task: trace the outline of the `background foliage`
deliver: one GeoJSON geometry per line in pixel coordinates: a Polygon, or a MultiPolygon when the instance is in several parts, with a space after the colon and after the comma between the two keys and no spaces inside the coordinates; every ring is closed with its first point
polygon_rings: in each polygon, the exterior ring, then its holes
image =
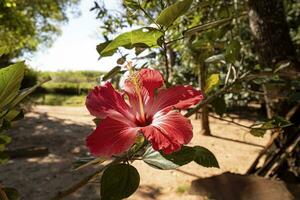
{"type": "Polygon", "coordinates": [[[39,47],[43,46],[47,47],[51,45],[53,40],[60,34],[60,25],[68,21],[68,12],[70,9],[76,11],[76,6],[80,0],[58,0],[54,1],[50,0],[41,1],[37,0],[0,0],[0,54],[1,54],[0,61],[0,67],[6,66],[12,59],[20,56],[26,53],[30,53],[36,51],[39,47]]]}

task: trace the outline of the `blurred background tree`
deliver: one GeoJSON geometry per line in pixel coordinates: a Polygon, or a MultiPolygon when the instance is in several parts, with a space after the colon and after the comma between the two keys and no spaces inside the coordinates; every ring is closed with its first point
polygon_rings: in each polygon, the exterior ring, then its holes
{"type": "Polygon", "coordinates": [[[68,21],[68,13],[73,12],[73,14],[79,14],[76,8],[80,0],[47,0],[43,1],[35,0],[1,0],[0,3],[0,55],[0,67],[4,67],[11,63],[12,59],[16,58],[27,53],[31,53],[35,51],[40,47],[49,47],[53,41],[60,33],[60,26],[64,23],[68,21]]]}

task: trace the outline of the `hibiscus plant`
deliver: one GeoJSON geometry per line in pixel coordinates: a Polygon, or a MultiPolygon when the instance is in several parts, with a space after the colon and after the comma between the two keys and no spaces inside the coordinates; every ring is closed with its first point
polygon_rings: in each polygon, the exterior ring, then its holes
{"type": "Polygon", "coordinates": [[[136,160],[141,160],[153,167],[164,170],[173,169],[189,163],[193,161],[205,167],[219,167],[218,163],[212,152],[205,148],[200,146],[184,146],[191,141],[193,136],[192,125],[189,119],[185,117],[181,114],[181,110],[185,110],[200,102],[204,97],[201,91],[197,90],[190,86],[177,86],[165,88],[163,77],[158,70],[144,68],[136,71],[129,61],[127,68],[129,72],[129,76],[125,81],[122,91],[116,91],[110,82],[105,82],[99,86],[97,86],[87,95],[86,104],[87,108],[92,115],[96,117],[95,121],[97,125],[96,129],[87,137],[86,144],[94,159],[82,166],[101,164],[101,176],[100,180],[101,188],[101,199],[121,199],[129,196],[139,187],[139,174],[136,168],[130,164],[136,160]]]}
{"type": "MultiPolygon", "coordinates": [[[[134,161],[142,161],[152,167],[163,170],[170,170],[194,162],[205,167],[219,167],[217,160],[211,151],[201,146],[187,146],[193,136],[192,125],[188,117],[201,107],[201,102],[205,102],[203,92],[186,85],[170,86],[167,73],[164,80],[162,74],[157,70],[148,68],[144,66],[137,68],[130,62],[126,62],[126,56],[122,56],[117,63],[124,66],[129,76],[124,82],[123,87],[120,91],[115,90],[111,82],[107,81],[123,70],[121,66],[115,67],[102,78],[102,84],[94,88],[88,95],[86,101],[86,107],[95,118],[96,128],[86,139],[86,144],[92,156],[81,160],[82,165],[78,169],[91,165],[99,167],[96,172],[70,188],[59,193],[54,199],[60,199],[85,184],[91,179],[100,178],[100,191],[101,199],[125,199],[135,192],[139,185],[140,176],[136,168],[131,165],[134,161]],[[182,114],[192,107],[193,111],[182,114]]],[[[164,50],[166,59],[167,39],[167,30],[177,18],[187,12],[194,0],[182,0],[164,9],[155,20],[150,17],[151,25],[120,34],[115,39],[104,42],[97,46],[97,51],[101,57],[111,56],[118,51],[121,46],[127,49],[135,49],[137,55],[147,49],[154,48],[160,48],[164,50]]],[[[141,9],[139,2],[131,1],[125,1],[126,5],[134,9],[141,9]]]]}
{"type": "MultiPolygon", "coordinates": [[[[127,60],[127,54],[122,56],[117,62],[118,66],[114,68],[102,78],[102,84],[94,88],[86,98],[86,107],[95,118],[96,128],[86,139],[86,144],[92,156],[79,160],[82,164],[78,169],[91,165],[98,167],[96,172],[86,177],[66,190],[59,192],[55,199],[60,199],[76,190],[94,178],[98,178],[100,182],[100,191],[101,199],[121,199],[129,197],[139,186],[140,176],[136,168],[131,165],[134,161],[142,161],[152,167],[163,170],[170,170],[187,164],[191,162],[195,162],[204,167],[219,167],[217,160],[211,151],[201,146],[187,146],[193,136],[192,125],[188,117],[195,113],[204,105],[211,102],[230,88],[237,82],[243,79],[246,75],[234,76],[234,80],[227,81],[224,88],[205,98],[203,92],[188,86],[172,86],[169,82],[167,47],[174,39],[169,29],[177,19],[188,11],[193,3],[193,0],[180,0],[162,10],[155,19],[147,13],[140,1],[126,0],[123,4],[130,9],[142,11],[152,24],[120,34],[112,40],[107,40],[97,46],[97,51],[101,57],[111,56],[117,52],[121,52],[120,47],[127,49],[135,49],[136,56],[153,48],[158,48],[162,51],[165,67],[164,74],[165,80],[158,70],[147,68],[147,64],[140,67],[133,66],[131,62],[127,60]],[[129,75],[124,82],[121,91],[117,91],[108,80],[123,71],[124,67],[129,75]]],[[[181,39],[202,31],[204,27],[202,25],[183,30],[181,39]]],[[[204,92],[209,93],[220,83],[218,74],[210,79],[204,92]]],[[[213,24],[209,28],[216,27],[233,19],[227,19],[213,24]]],[[[100,8],[96,2],[96,8],[100,8]]],[[[143,59],[148,59],[147,55],[143,59]]]]}
{"type": "MultiPolygon", "coordinates": [[[[181,16],[186,14],[192,6],[199,7],[199,2],[191,0],[179,0],[165,8],[160,12],[147,12],[145,4],[149,1],[123,0],[123,4],[131,12],[141,12],[151,24],[131,31],[121,33],[111,40],[105,37],[106,41],[96,46],[100,57],[108,57],[118,52],[122,55],[117,61],[118,65],[105,75],[102,79],[102,84],[94,88],[86,98],[86,107],[95,118],[96,128],[86,139],[86,144],[92,156],[87,158],[80,159],[81,165],[78,169],[91,165],[96,166],[96,171],[64,191],[60,191],[53,199],[60,199],[72,193],[92,179],[96,178],[100,179],[100,191],[101,199],[121,199],[129,197],[138,188],[140,177],[136,168],[131,164],[135,161],[142,161],[152,167],[163,170],[171,170],[194,161],[203,167],[219,167],[217,160],[211,151],[201,146],[187,146],[193,137],[192,126],[189,117],[227,92],[242,83],[257,78],[248,71],[237,71],[234,66],[240,48],[238,42],[230,42],[231,46],[227,47],[225,55],[217,55],[205,60],[206,63],[215,63],[220,62],[225,63],[229,68],[224,80],[219,74],[213,74],[207,79],[201,78],[205,81],[203,92],[188,86],[172,86],[170,82],[170,71],[168,47],[175,42],[185,39],[189,40],[200,35],[203,31],[230,24],[235,19],[230,17],[205,24],[191,24],[191,26],[176,26],[176,20],[181,16]],[[122,54],[124,49],[135,50],[137,63],[149,58],[154,54],[161,52],[160,58],[163,60],[164,66],[160,68],[164,76],[157,70],[149,68],[146,63],[136,67],[127,58],[129,54],[122,54]],[[115,90],[109,79],[113,78],[125,71],[129,75],[120,91],[115,90]],[[157,15],[156,19],[151,15],[157,15]],[[174,32],[175,27],[179,29],[174,32]]],[[[258,128],[248,127],[253,135],[260,136],[264,135],[267,129],[278,127],[273,121],[272,124],[259,124],[258,128]]],[[[193,59],[206,55],[202,50],[207,48],[208,43],[186,43],[192,45],[186,47],[187,52],[191,48],[197,50],[193,59]]],[[[98,15],[100,19],[107,10],[102,8],[95,1],[95,9],[99,10],[98,15]]],[[[217,106],[224,110],[222,102],[217,106]]],[[[221,115],[225,111],[216,112],[221,115]]],[[[243,59],[238,63],[242,65],[243,59]]]]}

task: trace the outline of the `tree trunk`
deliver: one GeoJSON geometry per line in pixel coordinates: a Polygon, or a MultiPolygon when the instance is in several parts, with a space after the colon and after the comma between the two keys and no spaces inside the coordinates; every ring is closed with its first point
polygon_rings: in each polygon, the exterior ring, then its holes
{"type": "Polygon", "coordinates": [[[176,54],[173,50],[171,45],[167,45],[167,52],[169,60],[169,70],[170,74],[169,75],[169,79],[172,80],[174,71],[174,67],[176,63],[176,54]]]}
{"type": "MultiPolygon", "coordinates": [[[[202,134],[205,135],[211,135],[209,124],[209,111],[207,106],[206,105],[202,107],[201,119],[202,129],[202,134]]],[[[203,91],[205,90],[206,82],[206,72],[205,65],[204,63],[200,63],[199,66],[199,84],[202,92],[203,91]]]]}
{"type": "Polygon", "coordinates": [[[282,0],[249,0],[249,17],[250,27],[252,32],[254,44],[260,65],[263,68],[269,67],[274,69],[276,64],[282,61],[288,60],[293,62],[294,64],[297,63],[295,49],[292,42],[291,38],[289,34],[289,30],[288,25],[286,21],[283,2],[282,0]]]}
{"type": "MultiPolygon", "coordinates": [[[[249,0],[249,17],[250,27],[252,32],[254,44],[258,58],[258,62],[262,68],[270,68],[275,69],[277,64],[282,61],[288,61],[291,63],[291,67],[284,69],[284,72],[295,72],[295,69],[299,71],[300,67],[296,56],[295,49],[289,34],[289,30],[284,10],[283,0],[249,0]]],[[[294,125],[283,129],[284,133],[279,133],[276,137],[273,135],[272,140],[255,161],[247,172],[251,174],[253,173],[262,176],[276,178],[280,178],[286,181],[299,181],[300,173],[300,167],[296,164],[300,162],[300,143],[299,145],[300,137],[299,127],[300,121],[300,110],[298,105],[296,110],[292,107],[297,106],[287,100],[281,100],[276,104],[277,109],[274,113],[274,115],[280,115],[291,121],[294,125]],[[266,156],[264,164],[258,168],[257,166],[259,158],[266,156]],[[288,114],[291,110],[295,110],[292,115],[288,114]]]]}

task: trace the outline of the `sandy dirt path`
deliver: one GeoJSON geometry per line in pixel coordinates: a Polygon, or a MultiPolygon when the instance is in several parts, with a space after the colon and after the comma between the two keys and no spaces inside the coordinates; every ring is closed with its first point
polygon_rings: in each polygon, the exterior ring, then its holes
{"type": "MultiPolygon", "coordinates": [[[[14,129],[9,132],[13,137],[13,141],[8,148],[26,147],[31,146],[44,146],[48,148],[50,152],[48,156],[39,158],[19,159],[9,161],[8,164],[0,166],[0,183],[9,186],[14,186],[20,191],[24,200],[48,200],[58,191],[63,189],[84,176],[87,171],[72,172],[72,167],[75,157],[85,156],[87,152],[85,145],[85,138],[92,130],[94,126],[92,121],[93,117],[90,116],[84,107],[37,106],[22,120],[15,125],[14,129]]],[[[194,137],[190,145],[201,145],[211,150],[216,156],[220,165],[220,169],[210,168],[205,168],[193,163],[181,167],[177,170],[169,171],[163,171],[152,168],[142,162],[133,162],[134,166],[139,170],[141,178],[141,183],[139,188],[134,195],[129,198],[131,200],[150,199],[167,200],[180,200],[209,199],[206,197],[202,197],[190,195],[187,193],[191,181],[195,179],[220,174],[227,171],[244,174],[262,148],[268,142],[268,136],[261,138],[257,138],[250,135],[248,131],[238,126],[214,119],[210,119],[213,137],[200,135],[200,121],[191,118],[194,129],[194,137]]],[[[99,198],[99,185],[96,183],[91,183],[65,199],[95,200],[99,198]]],[[[248,125],[254,122],[247,120],[236,121],[248,125]]]]}

